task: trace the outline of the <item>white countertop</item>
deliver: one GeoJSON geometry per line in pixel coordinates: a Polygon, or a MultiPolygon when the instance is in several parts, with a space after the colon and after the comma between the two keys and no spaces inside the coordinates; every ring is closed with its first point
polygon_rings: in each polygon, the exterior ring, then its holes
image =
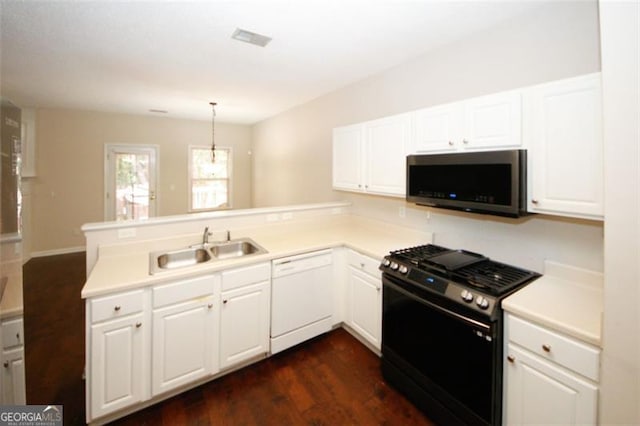
{"type": "Polygon", "coordinates": [[[23,315],[23,290],[22,267],[22,260],[21,255],[15,255],[15,248],[11,245],[3,245],[2,250],[2,254],[0,258],[2,262],[1,268],[2,272],[2,278],[6,285],[0,297],[0,319],[23,315]]]}
{"type": "Polygon", "coordinates": [[[389,251],[432,242],[432,234],[356,216],[342,216],[322,220],[304,221],[266,225],[259,228],[231,230],[232,238],[249,237],[267,250],[267,254],[255,255],[229,260],[215,261],[151,275],[149,273],[149,252],[165,249],[179,249],[198,242],[199,235],[181,236],[170,239],[123,244],[101,247],[99,257],[81,293],[82,298],[88,298],[126,290],[144,287],[165,281],[191,277],[239,266],[332,247],[347,246],[373,258],[382,259],[389,251]]]}
{"type": "Polygon", "coordinates": [[[502,301],[502,305],[505,311],[591,344],[601,347],[601,340],[603,301],[602,274],[551,262],[545,262],[545,275],[502,301]]]}

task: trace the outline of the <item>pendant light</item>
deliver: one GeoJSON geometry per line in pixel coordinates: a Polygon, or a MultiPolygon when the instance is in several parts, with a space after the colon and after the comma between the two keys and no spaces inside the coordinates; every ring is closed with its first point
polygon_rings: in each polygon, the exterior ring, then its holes
{"type": "Polygon", "coordinates": [[[210,104],[212,108],[212,119],[211,123],[212,127],[211,126],[212,131],[211,136],[212,134],[211,151],[211,158],[212,162],[215,162],[215,118],[216,114],[215,107],[218,104],[214,102],[210,102],[210,104]]]}

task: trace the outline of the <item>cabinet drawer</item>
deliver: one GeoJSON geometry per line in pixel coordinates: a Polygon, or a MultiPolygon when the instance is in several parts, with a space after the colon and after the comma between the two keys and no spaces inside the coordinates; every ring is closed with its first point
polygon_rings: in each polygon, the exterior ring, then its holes
{"type": "Polygon", "coordinates": [[[90,301],[91,305],[91,322],[93,323],[105,320],[119,318],[131,314],[142,311],[144,307],[144,292],[141,290],[97,298],[90,301]]]}
{"type": "Polygon", "coordinates": [[[596,348],[569,337],[509,315],[508,320],[508,328],[509,340],[529,350],[542,357],[593,380],[598,382],[599,372],[599,364],[600,350],[596,348]]]}
{"type": "Polygon", "coordinates": [[[215,276],[209,275],[188,280],[180,281],[164,285],[158,286],[153,289],[153,307],[156,308],[167,305],[189,300],[213,295],[214,289],[214,282],[215,276]]]}
{"type": "Polygon", "coordinates": [[[17,319],[8,320],[2,323],[2,341],[3,349],[7,349],[12,348],[23,345],[23,318],[15,318],[17,319]]]}
{"type": "Polygon", "coordinates": [[[271,274],[270,269],[270,263],[261,263],[259,264],[250,266],[231,270],[222,272],[222,291],[224,291],[263,281],[269,280],[271,274]]]}
{"type": "Polygon", "coordinates": [[[374,277],[379,278],[381,277],[381,273],[378,268],[380,264],[380,261],[364,255],[353,250],[348,250],[348,264],[353,267],[366,273],[374,277]]]}

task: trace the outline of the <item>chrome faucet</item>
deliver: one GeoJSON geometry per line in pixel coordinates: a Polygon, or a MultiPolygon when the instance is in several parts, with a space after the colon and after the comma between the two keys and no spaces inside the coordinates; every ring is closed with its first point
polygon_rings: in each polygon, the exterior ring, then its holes
{"type": "Polygon", "coordinates": [[[202,245],[205,246],[209,245],[209,236],[212,236],[212,234],[213,233],[209,232],[209,228],[207,225],[204,230],[202,242],[202,245]]]}

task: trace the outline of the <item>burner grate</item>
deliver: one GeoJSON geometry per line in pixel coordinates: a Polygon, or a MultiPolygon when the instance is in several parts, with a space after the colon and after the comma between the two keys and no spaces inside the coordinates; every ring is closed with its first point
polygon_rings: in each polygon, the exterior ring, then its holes
{"type": "Polygon", "coordinates": [[[464,267],[452,274],[460,278],[473,286],[492,290],[495,294],[500,294],[529,280],[539,275],[533,272],[524,270],[497,262],[488,260],[488,261],[481,262],[464,267]]]}
{"type": "Polygon", "coordinates": [[[441,253],[450,251],[449,249],[439,246],[431,244],[416,246],[391,252],[391,256],[398,256],[409,259],[422,260],[433,256],[441,253]]]}

